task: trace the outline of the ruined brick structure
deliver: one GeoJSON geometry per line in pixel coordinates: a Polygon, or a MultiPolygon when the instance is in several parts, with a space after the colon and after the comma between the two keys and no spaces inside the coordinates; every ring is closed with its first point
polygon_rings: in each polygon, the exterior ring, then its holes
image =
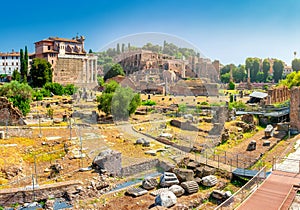
{"type": "Polygon", "coordinates": [[[9,125],[24,125],[25,123],[23,119],[23,116],[20,110],[16,107],[14,107],[12,103],[8,101],[9,100],[5,97],[0,97],[0,125],[6,125],[6,121],[8,124],[9,125]]]}
{"type": "Polygon", "coordinates": [[[140,50],[123,53],[116,58],[116,60],[123,68],[127,76],[128,75],[134,73],[134,72],[149,69],[154,69],[167,70],[175,73],[177,77],[182,78],[188,77],[193,78],[207,78],[211,81],[216,81],[219,79],[220,67],[220,62],[216,60],[211,63],[210,59],[193,56],[190,57],[186,60],[180,59],[176,59],[175,57],[163,54],[156,53],[151,51],[140,50]]]}
{"type": "Polygon", "coordinates": [[[290,126],[292,130],[295,130],[300,131],[300,87],[293,87],[291,90],[290,110],[290,126]]]}
{"type": "Polygon", "coordinates": [[[185,77],[185,69],[186,61],[180,60],[181,59],[176,59],[172,56],[156,53],[151,51],[143,50],[138,50],[136,51],[131,51],[124,53],[123,53],[116,58],[116,61],[123,67],[124,71],[127,75],[131,74],[137,71],[148,69],[155,69],[170,70],[174,71],[177,75],[181,77],[185,77]]]}
{"type": "Polygon", "coordinates": [[[64,85],[69,84],[74,84],[79,87],[85,87],[91,89],[97,86],[97,56],[91,54],[87,54],[84,48],[84,44],[85,38],[82,36],[71,39],[69,39],[54,37],[50,37],[47,39],[42,40],[35,43],[35,58],[41,58],[45,59],[52,65],[53,71],[53,81],[64,85]]]}
{"type": "Polygon", "coordinates": [[[268,97],[266,103],[266,104],[270,104],[281,103],[289,99],[290,97],[290,90],[285,86],[282,86],[278,87],[273,87],[268,90],[268,97]]]}

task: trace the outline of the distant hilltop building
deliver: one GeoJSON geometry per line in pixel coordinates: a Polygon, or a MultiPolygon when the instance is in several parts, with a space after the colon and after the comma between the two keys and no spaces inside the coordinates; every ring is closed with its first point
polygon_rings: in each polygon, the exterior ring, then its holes
{"type": "Polygon", "coordinates": [[[41,58],[45,59],[52,65],[53,71],[53,81],[64,85],[67,84],[74,84],[79,87],[94,88],[97,84],[97,56],[89,54],[87,54],[84,48],[84,43],[85,39],[84,36],[77,37],[72,39],[68,39],[56,37],[50,37],[41,41],[35,42],[35,58],[41,58]]]}
{"type": "MultiPolygon", "coordinates": [[[[21,65],[20,62],[20,53],[12,50],[12,52],[2,53],[0,51],[0,76],[1,74],[3,78],[0,79],[0,80],[4,78],[5,77],[11,77],[14,70],[18,70],[20,72],[21,65]]],[[[29,54],[29,64],[30,64],[32,56],[32,54],[29,54]]]]}

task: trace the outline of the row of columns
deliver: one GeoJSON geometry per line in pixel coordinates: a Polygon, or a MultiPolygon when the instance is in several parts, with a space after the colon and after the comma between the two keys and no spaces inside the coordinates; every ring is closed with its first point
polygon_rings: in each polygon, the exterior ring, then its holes
{"type": "Polygon", "coordinates": [[[85,62],[85,73],[86,77],[85,79],[85,83],[92,83],[97,82],[97,60],[93,58],[89,58],[91,59],[86,59],[85,62]]]}

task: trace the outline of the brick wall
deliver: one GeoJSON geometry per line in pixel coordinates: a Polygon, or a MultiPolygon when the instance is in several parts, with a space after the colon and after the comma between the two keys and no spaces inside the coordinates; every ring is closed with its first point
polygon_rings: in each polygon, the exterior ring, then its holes
{"type": "Polygon", "coordinates": [[[290,110],[290,123],[291,129],[292,129],[300,131],[300,87],[293,87],[291,90],[290,110]]]}
{"type": "Polygon", "coordinates": [[[268,90],[268,95],[267,104],[270,104],[281,103],[289,99],[290,97],[290,91],[286,86],[282,86],[280,87],[275,87],[268,90]]]}

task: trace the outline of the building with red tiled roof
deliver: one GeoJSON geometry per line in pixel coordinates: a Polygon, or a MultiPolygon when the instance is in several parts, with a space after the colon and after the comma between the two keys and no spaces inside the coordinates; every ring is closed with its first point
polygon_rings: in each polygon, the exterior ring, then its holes
{"type": "Polygon", "coordinates": [[[53,81],[62,84],[74,84],[80,87],[95,87],[97,84],[97,56],[86,53],[84,46],[85,36],[79,36],[81,37],[76,36],[76,38],[71,39],[56,37],[51,37],[35,42],[35,58],[41,58],[45,59],[52,65],[53,71],[53,81]]]}

